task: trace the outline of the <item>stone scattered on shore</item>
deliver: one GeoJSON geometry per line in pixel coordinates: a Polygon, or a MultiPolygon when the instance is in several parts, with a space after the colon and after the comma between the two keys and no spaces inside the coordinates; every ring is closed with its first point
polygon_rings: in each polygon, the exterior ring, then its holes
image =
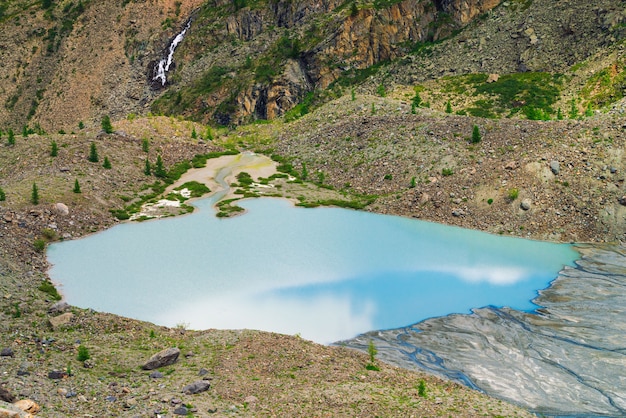
{"type": "Polygon", "coordinates": [[[142,367],[142,369],[147,370],[152,370],[174,364],[177,360],[180,354],[180,349],[176,348],[169,348],[153,355],[142,367]]]}
{"type": "Polygon", "coordinates": [[[70,312],[68,312],[57,316],[49,318],[49,322],[53,329],[54,330],[55,330],[64,325],[65,325],[69,324],[72,320],[74,316],[74,314],[70,312]]]}
{"type": "Polygon", "coordinates": [[[207,391],[210,387],[210,383],[204,380],[201,380],[188,385],[184,387],[182,391],[186,394],[196,394],[207,391]]]}

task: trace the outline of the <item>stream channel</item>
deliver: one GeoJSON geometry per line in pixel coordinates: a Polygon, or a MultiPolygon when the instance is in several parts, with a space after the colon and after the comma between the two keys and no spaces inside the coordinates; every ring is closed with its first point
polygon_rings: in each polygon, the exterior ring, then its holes
{"type": "Polygon", "coordinates": [[[256,329],[298,335],[323,344],[336,343],[363,350],[373,340],[379,352],[378,358],[403,367],[427,370],[544,414],[623,416],[626,410],[625,385],[626,295],[624,291],[626,255],[621,248],[596,249],[512,238],[399,217],[335,208],[300,209],[283,199],[261,198],[240,203],[248,213],[229,219],[216,218],[213,206],[229,188],[225,180],[235,167],[230,164],[214,177],[224,190],[192,203],[198,209],[190,215],[140,223],[125,223],[86,238],[54,244],[49,247],[50,274],[70,304],[171,326],[181,325],[195,329],[256,329]]]}

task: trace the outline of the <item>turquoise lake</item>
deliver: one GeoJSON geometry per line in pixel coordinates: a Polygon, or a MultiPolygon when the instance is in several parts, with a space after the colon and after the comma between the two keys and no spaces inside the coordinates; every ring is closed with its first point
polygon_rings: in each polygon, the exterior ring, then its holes
{"type": "Polygon", "coordinates": [[[292,334],[321,343],[329,343],[353,337],[366,331],[406,326],[430,317],[469,312],[474,308],[492,305],[530,311],[537,308],[532,302],[539,290],[547,287],[564,265],[572,265],[579,255],[570,245],[541,242],[494,235],[416,220],[336,208],[297,209],[287,200],[264,198],[242,202],[247,214],[227,219],[216,218],[212,198],[195,201],[196,211],[191,215],[138,223],[125,223],[86,238],[49,245],[47,255],[52,267],[49,274],[70,304],[148,321],[165,326],[183,325],[193,329],[256,329],[292,334]]]}

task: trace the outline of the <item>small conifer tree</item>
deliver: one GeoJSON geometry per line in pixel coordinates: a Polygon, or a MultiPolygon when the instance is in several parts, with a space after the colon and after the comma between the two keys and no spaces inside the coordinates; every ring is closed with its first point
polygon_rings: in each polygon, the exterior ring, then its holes
{"type": "Polygon", "coordinates": [[[150,176],[151,174],[151,166],[148,158],[146,158],[145,163],[144,169],[144,173],[146,176],[150,176]]]}
{"type": "Polygon", "coordinates": [[[90,151],[88,159],[88,161],[93,162],[98,162],[99,160],[96,145],[93,141],[90,146],[90,151]]]}
{"type": "Polygon", "coordinates": [[[73,187],[73,192],[77,194],[81,193],[80,185],[77,178],[76,180],[75,178],[74,189],[73,187]]]}
{"type": "Polygon", "coordinates": [[[82,130],[82,128],[83,130],[85,126],[83,121],[79,121],[78,126],[78,128],[82,130]]]}
{"type": "Polygon", "coordinates": [[[208,125],[206,129],[206,135],[205,133],[206,140],[213,141],[214,138],[213,133],[210,127],[208,125]]]}
{"type": "Polygon", "coordinates": [[[109,116],[108,115],[104,115],[106,116],[103,116],[101,122],[101,126],[104,131],[104,132],[108,134],[113,133],[113,127],[109,116]]]}
{"type": "Polygon", "coordinates": [[[107,156],[105,156],[103,164],[103,167],[106,169],[111,169],[112,167],[111,163],[107,156]]]}
{"type": "Polygon", "coordinates": [[[473,128],[471,140],[471,142],[475,144],[480,142],[482,138],[481,135],[479,127],[476,125],[474,125],[473,128]]]}
{"type": "Polygon", "coordinates": [[[27,125],[24,125],[22,131],[22,136],[25,138],[27,138],[29,134],[29,130],[27,125]]]}
{"type": "Polygon", "coordinates": [[[450,100],[448,100],[446,104],[445,112],[449,114],[453,113],[452,112],[452,108],[450,100]]]}
{"type": "Polygon", "coordinates": [[[33,183],[31,197],[31,202],[36,205],[39,203],[39,195],[38,188],[36,184],[37,183],[33,183]]]}
{"type": "Polygon", "coordinates": [[[11,146],[15,145],[15,135],[11,127],[10,129],[9,127],[8,134],[7,144],[11,146]]]}
{"type": "Polygon", "coordinates": [[[197,139],[197,133],[195,129],[195,127],[193,127],[191,134],[191,138],[193,139],[197,139]]]}
{"type": "Polygon", "coordinates": [[[166,177],[166,173],[163,164],[162,158],[160,154],[157,157],[156,165],[154,171],[154,175],[157,177],[162,178],[166,177]]]}
{"type": "Polygon", "coordinates": [[[306,169],[306,165],[303,161],[302,166],[301,179],[303,180],[307,180],[308,174],[307,167],[306,169]]]}
{"type": "Polygon", "coordinates": [[[2,188],[0,188],[0,201],[5,201],[6,199],[6,195],[2,188]]]}
{"type": "Polygon", "coordinates": [[[51,147],[50,154],[51,157],[56,157],[58,154],[58,146],[56,142],[56,141],[53,140],[51,143],[51,147]]]}
{"type": "Polygon", "coordinates": [[[147,138],[143,138],[142,141],[142,151],[146,153],[150,152],[149,151],[149,140],[147,138]]]}

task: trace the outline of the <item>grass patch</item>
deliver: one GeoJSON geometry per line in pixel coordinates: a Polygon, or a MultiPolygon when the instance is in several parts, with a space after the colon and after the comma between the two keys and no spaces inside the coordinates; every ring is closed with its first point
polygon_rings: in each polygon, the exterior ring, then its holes
{"type": "Polygon", "coordinates": [[[49,281],[48,282],[47,280],[42,282],[38,288],[38,290],[39,290],[47,294],[54,300],[61,300],[61,296],[58,292],[54,285],[49,281]]]}
{"type": "Polygon", "coordinates": [[[179,191],[184,189],[188,189],[191,193],[191,197],[194,198],[200,197],[208,193],[210,193],[210,189],[205,185],[196,181],[191,181],[183,184],[175,189],[175,190],[179,191]]]}

